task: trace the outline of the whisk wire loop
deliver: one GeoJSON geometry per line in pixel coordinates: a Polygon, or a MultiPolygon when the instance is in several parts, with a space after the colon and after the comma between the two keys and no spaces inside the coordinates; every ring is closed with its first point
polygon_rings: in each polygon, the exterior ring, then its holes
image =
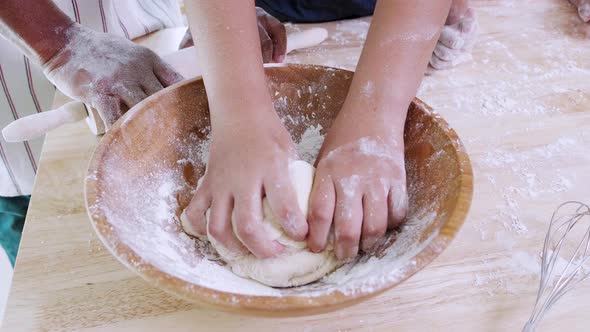
{"type": "Polygon", "coordinates": [[[573,241],[574,226],[582,225],[584,221],[590,220],[590,206],[576,201],[569,201],[559,205],[552,215],[548,231],[545,237],[542,253],[541,262],[540,281],[537,296],[532,314],[523,329],[524,332],[532,332],[548,310],[564,295],[577,285],[589,277],[590,273],[586,270],[586,265],[590,259],[590,224],[589,222],[580,242],[575,246],[575,250],[565,265],[559,263],[564,261],[561,255],[565,245],[573,241]],[[575,207],[574,212],[560,216],[562,210],[569,207],[575,207]]]}

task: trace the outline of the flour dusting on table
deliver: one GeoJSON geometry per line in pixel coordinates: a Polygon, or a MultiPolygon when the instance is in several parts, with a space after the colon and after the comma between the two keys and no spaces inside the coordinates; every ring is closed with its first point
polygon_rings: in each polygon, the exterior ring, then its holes
{"type": "Polygon", "coordinates": [[[423,80],[418,96],[425,100],[451,123],[461,136],[472,159],[475,178],[474,212],[469,220],[470,228],[481,241],[469,256],[471,263],[464,265],[465,269],[484,271],[473,274],[474,283],[481,292],[490,295],[512,295],[511,288],[535,290],[540,260],[539,255],[549,219],[555,207],[561,202],[568,200],[585,200],[574,195],[588,183],[589,177],[574,166],[590,164],[587,111],[590,100],[587,78],[590,74],[588,58],[588,39],[583,37],[578,27],[583,26],[573,8],[566,2],[541,3],[529,12],[527,19],[519,20],[512,19],[528,6],[523,2],[506,0],[497,2],[493,5],[475,4],[477,12],[500,24],[482,24],[482,32],[473,50],[473,61],[449,70],[436,72],[423,80]]]}

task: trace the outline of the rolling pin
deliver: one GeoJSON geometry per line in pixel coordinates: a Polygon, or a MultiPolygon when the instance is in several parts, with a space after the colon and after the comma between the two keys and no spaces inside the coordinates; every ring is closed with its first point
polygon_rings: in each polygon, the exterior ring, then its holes
{"type": "Polygon", "coordinates": [[[42,136],[47,132],[65,124],[85,120],[91,132],[96,135],[100,135],[105,133],[105,125],[97,111],[90,107],[79,101],[71,101],[56,109],[27,116],[14,121],[5,127],[2,131],[4,138],[7,142],[20,142],[30,140],[42,136]]]}
{"type": "Polygon", "coordinates": [[[302,49],[315,46],[321,43],[327,38],[328,34],[327,30],[323,28],[313,28],[302,31],[290,33],[287,37],[287,47],[286,54],[298,49],[302,49]]]}
{"type": "MultiPolygon", "coordinates": [[[[2,131],[3,136],[7,142],[19,142],[33,139],[44,135],[44,134],[65,124],[85,120],[93,134],[98,135],[105,133],[105,126],[97,111],[90,107],[79,101],[72,101],[56,109],[35,114],[18,119],[6,126],[2,131]]],[[[200,74],[200,68],[196,60],[197,59],[194,47],[189,47],[162,57],[169,64],[186,79],[192,78],[200,74]]],[[[319,44],[327,38],[328,33],[326,29],[320,28],[313,28],[299,32],[294,32],[287,35],[287,53],[299,49],[308,48],[319,44]]]]}

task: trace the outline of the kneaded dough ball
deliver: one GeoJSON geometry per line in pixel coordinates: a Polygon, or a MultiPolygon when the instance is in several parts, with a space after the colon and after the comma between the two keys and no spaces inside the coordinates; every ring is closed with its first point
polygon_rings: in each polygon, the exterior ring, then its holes
{"type": "MultiPolygon", "coordinates": [[[[256,280],[264,284],[275,287],[289,287],[307,284],[317,280],[331,272],[340,265],[334,254],[331,244],[322,253],[314,253],[309,250],[305,241],[295,241],[288,237],[284,232],[277,217],[272,212],[266,198],[264,198],[263,203],[264,221],[263,219],[264,230],[269,234],[271,239],[275,240],[285,246],[283,253],[277,257],[264,259],[260,259],[249,253],[245,255],[237,255],[223,247],[219,242],[208,235],[208,239],[224,261],[228,263],[235,274],[256,280]]],[[[312,187],[315,168],[305,161],[295,161],[290,164],[290,177],[297,194],[298,205],[304,215],[307,215],[309,199],[312,187]]],[[[185,232],[191,235],[199,237],[188,222],[183,211],[180,219],[185,232]]],[[[207,221],[210,216],[207,211],[207,221]]]]}

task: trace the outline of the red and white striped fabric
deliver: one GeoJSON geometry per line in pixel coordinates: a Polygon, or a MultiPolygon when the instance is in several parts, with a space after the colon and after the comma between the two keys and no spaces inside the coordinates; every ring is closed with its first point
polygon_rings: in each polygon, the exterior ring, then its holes
{"type": "MultiPolygon", "coordinates": [[[[165,28],[183,26],[178,0],[54,0],[61,10],[78,23],[98,31],[115,34],[131,39],[165,28]]],[[[51,107],[56,88],[44,77],[42,69],[32,63],[11,43],[0,36],[0,128],[21,117],[47,110],[51,107]]],[[[0,196],[6,197],[31,194],[43,140],[43,138],[23,143],[9,143],[0,137],[0,196]]]]}

